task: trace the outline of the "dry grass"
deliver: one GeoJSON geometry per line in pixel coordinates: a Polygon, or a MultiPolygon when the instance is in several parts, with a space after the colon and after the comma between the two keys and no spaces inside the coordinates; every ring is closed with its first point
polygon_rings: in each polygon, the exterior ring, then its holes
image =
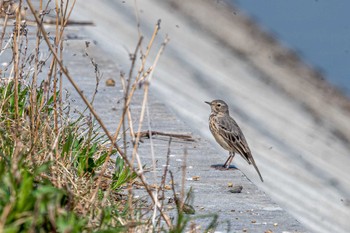
{"type": "MultiPolygon", "coordinates": [[[[149,55],[160,27],[160,22],[156,22],[153,35],[143,50],[143,38],[139,29],[139,39],[134,51],[130,56],[131,66],[127,76],[121,74],[124,91],[124,103],[116,131],[112,135],[107,129],[103,121],[94,109],[93,104],[100,80],[97,64],[91,58],[91,63],[96,69],[96,86],[94,94],[89,101],[75,82],[64,62],[64,33],[71,13],[74,7],[75,1],[53,1],[54,7],[41,1],[37,1],[35,7],[31,1],[11,1],[1,0],[0,15],[3,23],[0,41],[0,59],[7,58],[0,73],[2,81],[0,87],[0,190],[0,232],[28,231],[33,232],[88,232],[93,231],[110,232],[182,232],[187,227],[190,232],[196,232],[196,226],[187,226],[190,219],[185,214],[184,206],[188,208],[185,199],[185,189],[181,190],[181,197],[177,198],[174,185],[172,188],[178,212],[176,222],[166,214],[164,200],[157,198],[164,195],[168,170],[167,165],[156,188],[148,184],[138,152],[138,145],[145,132],[141,132],[145,116],[148,112],[148,103],[149,85],[158,62],[169,40],[165,37],[150,67],[146,67],[146,62],[151,59],[149,55]],[[63,79],[68,79],[84,103],[88,112],[72,119],[69,105],[63,94],[63,79]],[[129,107],[138,86],[143,90],[142,107],[137,129],[135,132],[129,107]],[[45,18],[50,11],[55,13],[55,31],[50,33],[51,41],[44,26],[45,18]],[[143,187],[149,200],[148,204],[134,198],[133,191],[135,182],[143,187]],[[33,49],[28,37],[29,30],[35,30],[36,37],[33,49]],[[129,132],[133,145],[132,153],[125,150],[129,132]],[[34,27],[28,27],[26,17],[30,14],[34,16],[34,27]],[[49,54],[43,57],[42,49],[48,50],[49,54]],[[119,154],[115,162],[111,158],[113,154],[119,154]],[[139,68],[136,61],[140,57],[139,68]]],[[[170,135],[168,158],[169,163],[171,136],[182,137],[182,135],[170,135]]],[[[148,130],[148,136],[152,137],[152,131],[148,130]]],[[[153,153],[153,169],[156,170],[153,153]]]]}

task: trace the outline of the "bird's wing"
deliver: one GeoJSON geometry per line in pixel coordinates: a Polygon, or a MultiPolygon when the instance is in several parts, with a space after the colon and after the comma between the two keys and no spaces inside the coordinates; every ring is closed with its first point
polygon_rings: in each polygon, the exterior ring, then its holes
{"type": "Polygon", "coordinates": [[[230,117],[224,117],[220,119],[219,118],[218,127],[219,133],[230,147],[235,149],[235,152],[239,153],[248,163],[249,164],[253,164],[253,165],[263,183],[263,179],[261,174],[256,164],[248,145],[246,140],[241,130],[236,122],[230,117]]]}
{"type": "Polygon", "coordinates": [[[228,144],[233,148],[235,149],[235,152],[239,153],[250,165],[251,163],[252,157],[251,152],[249,148],[245,138],[241,130],[236,122],[230,117],[225,117],[220,119],[219,118],[218,126],[219,132],[226,142],[228,144]]]}

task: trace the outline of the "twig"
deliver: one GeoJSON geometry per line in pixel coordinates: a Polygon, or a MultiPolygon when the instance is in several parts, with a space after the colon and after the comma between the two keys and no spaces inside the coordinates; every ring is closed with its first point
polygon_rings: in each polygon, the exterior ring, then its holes
{"type": "Polygon", "coordinates": [[[172,133],[168,133],[157,131],[152,131],[149,130],[145,131],[138,132],[135,134],[140,134],[140,137],[143,138],[151,138],[149,137],[157,135],[162,136],[166,136],[176,138],[182,139],[186,141],[195,141],[195,140],[191,135],[181,134],[172,133]]]}
{"type": "MultiPolygon", "coordinates": [[[[66,20],[65,22],[65,26],[67,25],[71,25],[76,26],[74,25],[84,26],[88,25],[89,26],[94,26],[94,22],[92,21],[80,21],[70,20],[66,20]]],[[[56,19],[47,19],[43,21],[43,24],[54,25],[56,24],[56,19]]],[[[35,24],[36,26],[36,23],[37,22],[28,20],[28,25],[34,26],[33,25],[35,24]]],[[[59,20],[60,22],[60,19],[59,20]]]]}
{"type": "MultiPolygon", "coordinates": [[[[163,52],[167,43],[168,43],[169,39],[166,37],[161,47],[158,52],[154,62],[152,66],[153,68],[150,73],[148,79],[149,80],[144,83],[144,94],[141,112],[140,116],[138,132],[140,132],[144,116],[145,112],[145,108],[147,101],[148,97],[149,85],[153,75],[154,69],[156,66],[160,57],[160,56],[163,52]]],[[[137,150],[137,146],[139,142],[140,136],[141,135],[137,134],[133,151],[133,155],[132,156],[136,155],[137,150]]]]}
{"type": "MultiPolygon", "coordinates": [[[[2,30],[3,29],[1,34],[0,41],[0,50],[2,50],[2,45],[3,39],[5,35],[7,26],[8,18],[9,18],[8,14],[5,14],[5,17],[3,26],[2,30]]],[[[10,5],[9,4],[8,9],[10,9],[10,5]]],[[[1,52],[0,54],[1,56],[1,52]]]]}
{"type": "Polygon", "coordinates": [[[182,172],[181,189],[181,200],[180,200],[181,205],[181,209],[182,211],[185,203],[185,185],[186,175],[187,159],[187,149],[185,146],[184,151],[184,156],[182,168],[182,172]]]}
{"type": "MultiPolygon", "coordinates": [[[[168,147],[166,163],[162,177],[161,184],[160,182],[161,192],[161,198],[162,196],[161,205],[161,209],[165,208],[164,207],[165,188],[165,184],[168,171],[170,159],[171,149],[170,149],[171,147],[172,137],[169,138],[168,147]]],[[[159,217],[157,225],[159,226],[160,220],[161,220],[159,217]]]]}

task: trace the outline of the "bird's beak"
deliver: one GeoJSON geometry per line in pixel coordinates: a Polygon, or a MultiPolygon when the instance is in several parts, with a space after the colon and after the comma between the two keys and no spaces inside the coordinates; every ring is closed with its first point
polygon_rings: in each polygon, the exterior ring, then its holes
{"type": "Polygon", "coordinates": [[[206,104],[211,105],[211,103],[207,101],[205,101],[206,104]]]}

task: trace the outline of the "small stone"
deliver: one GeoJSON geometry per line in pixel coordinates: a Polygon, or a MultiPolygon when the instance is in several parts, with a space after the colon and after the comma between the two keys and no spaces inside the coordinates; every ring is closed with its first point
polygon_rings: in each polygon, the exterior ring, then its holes
{"type": "Polygon", "coordinates": [[[278,223],[274,223],[273,226],[276,227],[278,226],[278,223]]]}
{"type": "Polygon", "coordinates": [[[240,185],[236,185],[229,191],[232,193],[241,193],[241,192],[243,188],[244,187],[240,185]]]}
{"type": "Polygon", "coordinates": [[[172,189],[170,185],[165,185],[164,188],[166,190],[171,190],[172,189]]]}
{"type": "Polygon", "coordinates": [[[263,233],[273,233],[273,231],[269,229],[270,230],[268,230],[263,233]]]}
{"type": "Polygon", "coordinates": [[[229,182],[228,185],[228,187],[233,187],[233,183],[229,182]]]}
{"type": "Polygon", "coordinates": [[[256,220],[252,220],[251,223],[256,223],[256,220]]]}

